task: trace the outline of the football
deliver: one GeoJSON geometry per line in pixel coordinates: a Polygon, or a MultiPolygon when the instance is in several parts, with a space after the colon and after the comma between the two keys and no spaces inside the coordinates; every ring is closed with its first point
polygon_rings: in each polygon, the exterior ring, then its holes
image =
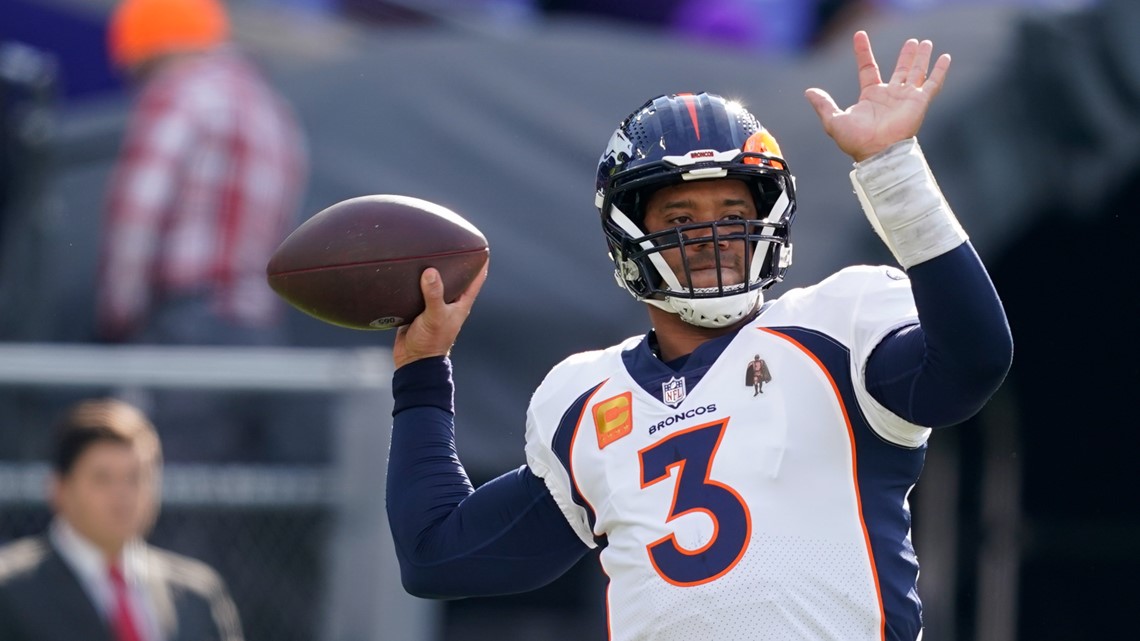
{"type": "Polygon", "coordinates": [[[304,222],[283,241],[267,264],[267,279],[272,289],[294,307],[325,322],[352,329],[383,330],[408,324],[425,309],[419,281],[424,268],[433,267],[440,271],[446,302],[452,302],[466,289],[486,263],[489,256],[488,241],[475,226],[448,208],[422,199],[397,195],[369,195],[341,201],[323,210],[304,222]]]}

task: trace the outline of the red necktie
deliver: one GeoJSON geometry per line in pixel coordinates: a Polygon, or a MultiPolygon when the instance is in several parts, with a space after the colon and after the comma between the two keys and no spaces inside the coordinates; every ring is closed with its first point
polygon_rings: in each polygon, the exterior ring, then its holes
{"type": "Polygon", "coordinates": [[[117,565],[110,565],[109,574],[114,591],[114,608],[111,620],[112,628],[116,641],[143,641],[132,613],[126,584],[123,574],[117,565]]]}

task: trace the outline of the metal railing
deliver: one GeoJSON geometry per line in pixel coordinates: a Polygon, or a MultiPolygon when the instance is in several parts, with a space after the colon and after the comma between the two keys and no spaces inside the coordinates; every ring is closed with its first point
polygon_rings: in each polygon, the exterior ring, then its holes
{"type": "MultiPolygon", "coordinates": [[[[169,464],[164,468],[163,503],[167,506],[257,507],[274,506],[328,506],[333,512],[333,529],[326,552],[321,637],[327,641],[426,641],[436,637],[440,613],[435,604],[408,596],[402,589],[384,508],[385,471],[390,427],[390,355],[387,349],[319,349],[297,348],[107,346],[74,344],[0,344],[0,387],[77,388],[207,389],[222,392],[257,391],[325,392],[332,401],[333,465],[327,468],[232,465],[169,464]]],[[[0,506],[43,501],[49,470],[45,462],[0,464],[0,506]]]]}

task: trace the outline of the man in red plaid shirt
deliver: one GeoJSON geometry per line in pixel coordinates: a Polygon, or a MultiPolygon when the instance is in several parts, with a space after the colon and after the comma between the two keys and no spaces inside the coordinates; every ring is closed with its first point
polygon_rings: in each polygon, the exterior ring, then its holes
{"type": "Polygon", "coordinates": [[[288,107],[252,66],[228,45],[228,19],[218,0],[126,0],[117,7],[108,32],[112,60],[142,86],[129,122],[126,139],[112,182],[104,223],[98,293],[98,329],[103,340],[167,343],[263,344],[277,342],[280,307],[264,278],[264,265],[294,220],[306,171],[303,137],[288,107]]]}
{"type": "MultiPolygon", "coordinates": [[[[294,222],[307,172],[304,138],[290,109],[253,66],[229,42],[228,17],[219,0],[122,0],[112,15],[107,36],[111,58],[140,87],[112,181],[103,224],[97,295],[97,328],[102,341],[176,345],[271,345],[285,342],[281,304],[264,279],[266,262],[294,222]]],[[[162,435],[170,459],[222,462],[247,459],[252,455],[273,456],[284,447],[305,447],[303,443],[280,445],[289,440],[280,429],[264,429],[273,409],[268,398],[174,390],[131,399],[147,407],[162,435]]]]}

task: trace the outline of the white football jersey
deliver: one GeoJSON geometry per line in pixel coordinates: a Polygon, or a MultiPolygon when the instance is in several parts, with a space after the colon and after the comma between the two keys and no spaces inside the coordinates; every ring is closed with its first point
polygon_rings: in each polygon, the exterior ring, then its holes
{"type": "Polygon", "coordinates": [[[810,288],[793,290],[769,304],[754,321],[737,332],[701,345],[676,372],[655,358],[643,335],[606,350],[574,355],[554,368],[535,392],[528,413],[526,450],[529,467],[544,481],[572,527],[589,547],[602,546],[600,561],[609,581],[607,600],[609,634],[612,640],[916,640],[921,632],[921,610],[915,591],[918,569],[910,541],[908,494],[921,471],[928,429],[909,423],[880,406],[865,390],[862,371],[872,350],[889,332],[918,321],[908,280],[900,270],[883,267],[852,267],[810,288]]]}

